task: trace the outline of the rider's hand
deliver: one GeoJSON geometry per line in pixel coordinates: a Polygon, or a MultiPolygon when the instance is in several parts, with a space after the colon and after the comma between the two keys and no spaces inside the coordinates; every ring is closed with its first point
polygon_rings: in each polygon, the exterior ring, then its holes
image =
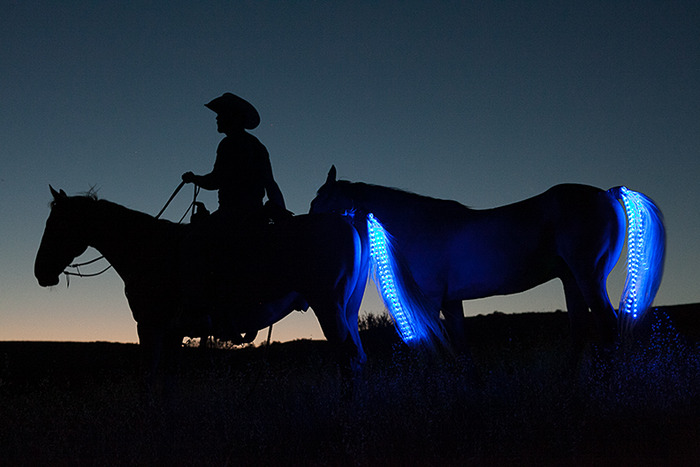
{"type": "Polygon", "coordinates": [[[182,181],[186,183],[190,183],[194,182],[194,180],[195,176],[193,172],[189,171],[182,174],[182,181]]]}

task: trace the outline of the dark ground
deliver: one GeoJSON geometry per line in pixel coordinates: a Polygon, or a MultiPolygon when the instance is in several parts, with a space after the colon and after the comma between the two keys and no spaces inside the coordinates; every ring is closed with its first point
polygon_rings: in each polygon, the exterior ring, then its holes
{"type": "Polygon", "coordinates": [[[700,461],[700,304],[658,309],[641,344],[628,345],[608,359],[598,358],[592,346],[574,372],[566,364],[570,342],[566,312],[482,315],[464,320],[473,343],[473,356],[478,378],[463,358],[425,356],[402,346],[392,328],[374,326],[361,335],[370,359],[350,401],[342,401],[342,384],[324,341],[297,341],[255,348],[213,349],[206,355],[193,348],[184,348],[171,393],[155,402],[140,398],[136,344],[92,343],[0,342],[0,465],[94,464],[321,465],[694,465],[700,461]]]}

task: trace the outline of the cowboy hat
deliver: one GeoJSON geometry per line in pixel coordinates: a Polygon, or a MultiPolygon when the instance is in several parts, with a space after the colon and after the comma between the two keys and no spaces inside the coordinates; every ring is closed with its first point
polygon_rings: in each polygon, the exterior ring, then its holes
{"type": "Polygon", "coordinates": [[[254,106],[247,101],[229,92],[228,92],[204,105],[209,109],[220,115],[231,116],[243,116],[243,125],[245,129],[251,130],[257,127],[260,122],[260,117],[254,106]]]}

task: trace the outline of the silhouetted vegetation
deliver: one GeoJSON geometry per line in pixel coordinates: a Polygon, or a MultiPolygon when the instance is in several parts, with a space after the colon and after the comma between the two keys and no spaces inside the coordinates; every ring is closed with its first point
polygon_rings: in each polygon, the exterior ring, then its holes
{"type": "Polygon", "coordinates": [[[403,347],[387,319],[364,317],[362,337],[370,360],[350,402],[342,402],[340,378],[326,342],[306,340],[237,349],[183,349],[172,392],[156,403],[140,399],[137,345],[101,343],[0,343],[0,453],[3,464],[92,464],[315,465],[472,465],[487,462],[500,464],[598,464],[604,459],[631,466],[663,461],[680,463],[700,458],[700,308],[676,307],[657,313],[647,337],[602,359],[592,346],[575,372],[567,366],[569,344],[567,315],[563,312],[480,316],[464,320],[472,340],[477,381],[462,358],[424,356],[403,347]]]}

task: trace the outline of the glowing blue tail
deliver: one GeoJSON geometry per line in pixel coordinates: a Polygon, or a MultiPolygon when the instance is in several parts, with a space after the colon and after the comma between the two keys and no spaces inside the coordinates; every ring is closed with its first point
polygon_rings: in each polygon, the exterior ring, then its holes
{"type": "Polygon", "coordinates": [[[623,330],[633,325],[636,320],[642,317],[652,303],[660,285],[663,271],[665,252],[665,230],[661,212],[651,199],[644,195],[621,186],[610,190],[615,197],[623,202],[628,220],[627,237],[628,252],[627,257],[627,276],[620,303],[618,319],[623,330]]]}
{"type": "Polygon", "coordinates": [[[434,349],[437,343],[447,345],[437,310],[432,310],[408,270],[407,266],[398,259],[391,237],[371,212],[367,217],[367,224],[372,272],[372,277],[384,301],[394,320],[396,328],[404,342],[410,345],[424,345],[434,349]]]}

